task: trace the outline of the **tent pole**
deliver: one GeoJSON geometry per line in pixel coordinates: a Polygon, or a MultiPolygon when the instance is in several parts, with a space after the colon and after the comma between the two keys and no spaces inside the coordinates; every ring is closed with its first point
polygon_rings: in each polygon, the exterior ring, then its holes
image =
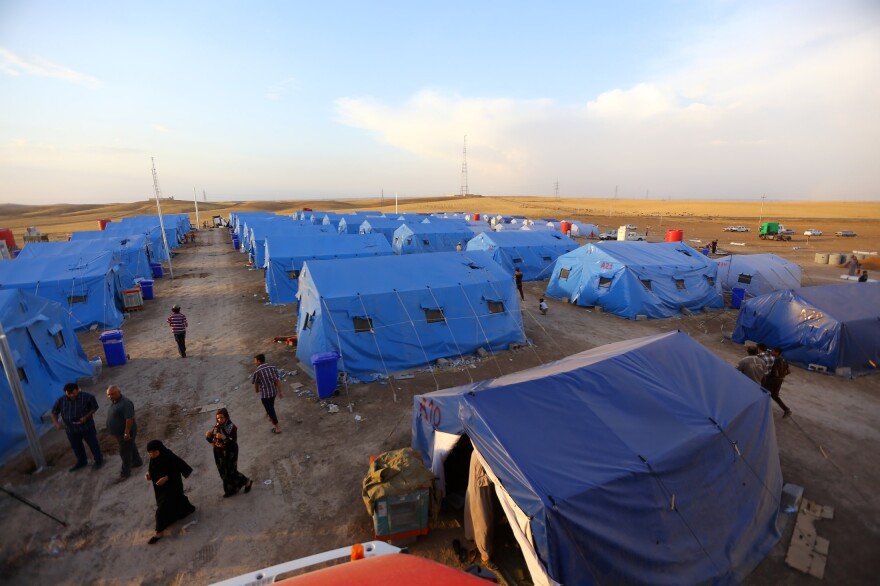
{"type": "Polygon", "coordinates": [[[0,361],[6,374],[10,389],[12,393],[28,440],[29,447],[36,467],[36,473],[46,468],[46,462],[39,439],[33,426],[24,393],[15,363],[4,328],[0,323],[0,361]]]}

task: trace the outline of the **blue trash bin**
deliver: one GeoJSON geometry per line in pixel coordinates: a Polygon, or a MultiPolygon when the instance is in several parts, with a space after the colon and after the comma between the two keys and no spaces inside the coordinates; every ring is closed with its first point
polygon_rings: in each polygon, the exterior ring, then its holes
{"type": "Polygon", "coordinates": [[[740,309],[745,296],[745,289],[741,288],[732,288],[731,307],[733,308],[740,309]]]}
{"type": "Polygon", "coordinates": [[[150,300],[154,299],[154,288],[153,290],[154,280],[144,279],[139,282],[141,288],[142,294],[142,298],[145,300],[150,300]]]}
{"type": "Polygon", "coordinates": [[[337,362],[339,358],[339,354],[335,352],[315,353],[311,358],[311,363],[314,367],[318,398],[323,399],[331,397],[336,390],[338,373],[337,362]]]}
{"type": "Polygon", "coordinates": [[[163,278],[163,269],[161,263],[150,263],[152,274],[154,278],[163,278]]]}
{"type": "Polygon", "coordinates": [[[122,330],[109,330],[101,334],[99,338],[103,345],[106,360],[108,367],[123,365],[127,363],[127,357],[124,345],[122,330]]]}
{"type": "Polygon", "coordinates": [[[233,248],[236,250],[240,250],[240,241],[237,236],[233,236],[232,241],[233,248]]]}

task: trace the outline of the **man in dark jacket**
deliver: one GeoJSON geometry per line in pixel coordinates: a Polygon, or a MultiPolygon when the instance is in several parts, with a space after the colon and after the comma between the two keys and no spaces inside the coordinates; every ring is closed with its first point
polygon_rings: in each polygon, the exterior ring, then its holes
{"type": "Polygon", "coordinates": [[[121,482],[130,477],[132,467],[139,467],[143,463],[135,443],[137,432],[137,427],[135,417],[135,409],[132,401],[122,395],[120,389],[112,384],[106,391],[107,398],[112,402],[108,410],[106,422],[108,433],[114,437],[118,444],[120,457],[122,462],[120,475],[116,482],[121,482]]]}

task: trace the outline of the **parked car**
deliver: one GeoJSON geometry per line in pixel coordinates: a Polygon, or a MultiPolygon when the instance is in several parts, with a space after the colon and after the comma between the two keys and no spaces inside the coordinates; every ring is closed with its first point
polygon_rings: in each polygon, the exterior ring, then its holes
{"type": "Polygon", "coordinates": [[[809,229],[804,232],[805,237],[806,236],[819,236],[823,235],[823,231],[816,229],[809,229]]]}
{"type": "Polygon", "coordinates": [[[734,231],[739,232],[749,232],[751,228],[744,226],[740,225],[734,227],[734,231]]]}
{"type": "Polygon", "coordinates": [[[728,226],[724,228],[723,231],[728,232],[735,232],[737,231],[737,227],[735,226],[728,226]]]}
{"type": "Polygon", "coordinates": [[[788,228],[783,228],[778,232],[781,234],[787,235],[791,235],[795,234],[795,230],[788,228]]]}
{"type": "Polygon", "coordinates": [[[836,236],[839,237],[856,237],[857,235],[854,231],[848,230],[842,230],[836,232],[836,236]]]}
{"type": "Polygon", "coordinates": [[[618,230],[608,230],[599,234],[599,240],[617,240],[618,230]]]}
{"type": "Polygon", "coordinates": [[[637,230],[637,226],[633,224],[628,224],[624,227],[628,230],[637,230]]]}

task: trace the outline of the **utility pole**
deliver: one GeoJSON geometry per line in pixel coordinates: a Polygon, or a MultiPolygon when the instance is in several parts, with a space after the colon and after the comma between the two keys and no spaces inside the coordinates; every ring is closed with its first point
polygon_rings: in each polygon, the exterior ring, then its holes
{"type": "Polygon", "coordinates": [[[385,188],[381,189],[381,200],[384,201],[384,189],[385,188]]]}
{"type": "Polygon", "coordinates": [[[160,229],[162,233],[162,237],[165,250],[168,257],[169,274],[172,281],[174,277],[173,273],[171,257],[171,251],[169,247],[164,225],[164,221],[160,205],[161,193],[159,186],[154,157],[151,157],[152,167],[152,172],[157,208],[160,224],[160,229]]]}
{"type": "Polygon", "coordinates": [[[198,230],[200,225],[200,221],[198,208],[197,195],[196,189],[195,187],[193,188],[194,192],[194,200],[196,219],[196,229],[198,230]]]}
{"type": "Polygon", "coordinates": [[[764,200],[766,199],[766,195],[764,192],[761,197],[761,206],[759,220],[759,227],[762,223],[763,218],[763,214],[764,200]]]}
{"type": "Polygon", "coordinates": [[[557,199],[559,199],[559,184],[558,177],[554,185],[555,197],[557,199]]]}
{"type": "Polygon", "coordinates": [[[462,163],[461,180],[461,197],[466,197],[469,191],[468,182],[467,155],[467,135],[464,135],[463,150],[463,159],[462,163]]]}

